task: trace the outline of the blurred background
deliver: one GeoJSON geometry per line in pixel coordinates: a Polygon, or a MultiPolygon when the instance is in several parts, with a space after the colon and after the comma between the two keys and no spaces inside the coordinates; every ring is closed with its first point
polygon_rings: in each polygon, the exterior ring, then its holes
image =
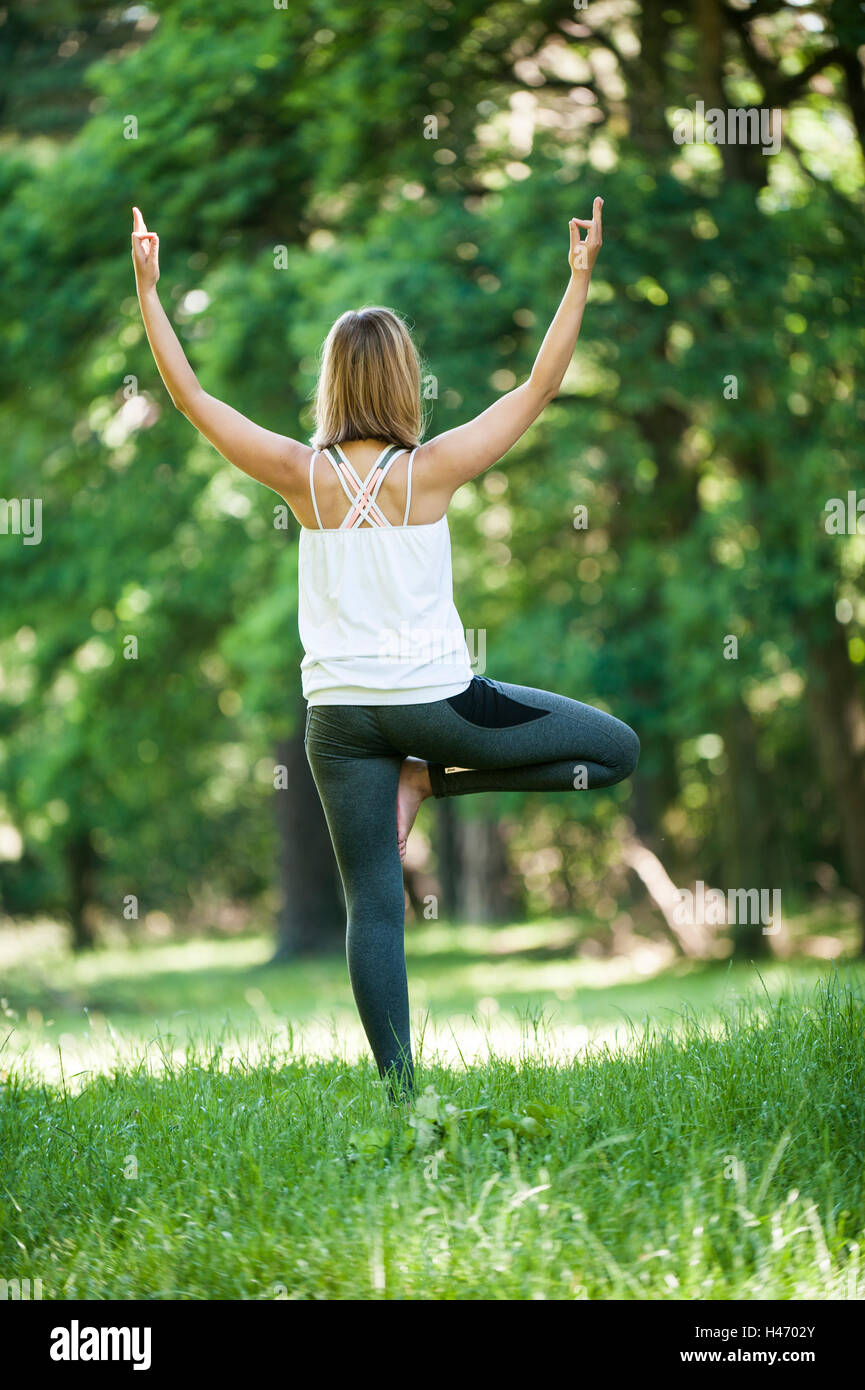
{"type": "MultiPolygon", "coordinates": [[[[0,909],[11,1012],[39,1026],[47,1008],[100,1007],[86,972],[63,994],[62,961],[178,944],[175,973],[209,965],[218,991],[241,965],[322,960],[304,988],[314,1007],[344,985],[344,906],[326,828],[305,758],[296,612],[297,525],[273,493],[230,467],[170,404],[144,338],[129,250],[133,202],[160,237],[160,295],[204,388],[270,429],[308,439],[319,344],[344,309],[386,303],[408,318],[423,359],[427,436],[465,422],[526,377],[567,282],[567,222],[604,196],[604,239],[576,356],[557,399],[505,459],[456,495],[451,510],[456,600],[480,674],[560,692],[611,711],[639,732],[643,754],[634,780],[595,796],[487,795],[424,804],[406,863],[407,950],[455,971],[440,1000],[519,998],[531,963],[552,963],[566,975],[531,975],[541,993],[595,984],[764,958],[815,963],[861,955],[865,906],[865,409],[853,378],[863,350],[863,10],[855,3],[502,0],[318,0],[281,6],[243,0],[115,6],[85,0],[22,2],[0,11],[0,357],[3,447],[0,459],[0,909]],[[684,921],[677,889],[781,893],[781,921],[684,921]],[[698,105],[778,111],[781,148],[705,140],[698,105]],[[478,985],[465,972],[495,951],[512,973],[478,985]]],[[[166,1002],[140,975],[126,1000],[166,1002]]],[[[256,982],[245,1005],[265,1008],[256,982]]]]}

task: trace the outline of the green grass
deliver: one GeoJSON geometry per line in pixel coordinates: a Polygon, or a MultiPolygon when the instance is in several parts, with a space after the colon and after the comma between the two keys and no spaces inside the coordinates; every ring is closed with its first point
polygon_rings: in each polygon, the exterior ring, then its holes
{"type": "Polygon", "coordinates": [[[419,1095],[411,1109],[391,1112],[357,1024],[341,958],[267,968],[265,938],[112,949],[72,963],[49,941],[35,960],[7,951],[0,1103],[0,1278],[41,1278],[45,1298],[550,1299],[839,1299],[865,1296],[859,1265],[865,1210],[865,1007],[861,966],[671,967],[560,955],[554,927],[458,930],[437,926],[409,937],[419,1095]]]}

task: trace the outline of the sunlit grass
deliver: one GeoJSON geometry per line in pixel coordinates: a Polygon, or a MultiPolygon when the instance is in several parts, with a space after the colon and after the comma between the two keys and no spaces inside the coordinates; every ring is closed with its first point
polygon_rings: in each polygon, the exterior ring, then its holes
{"type": "MultiPolygon", "coordinates": [[[[275,1039],[283,1046],[290,1036],[307,1058],[359,1061],[370,1054],[351,994],[344,954],[272,965],[273,940],[265,935],[115,945],[73,958],[60,930],[47,924],[39,929],[20,928],[0,932],[0,965],[4,973],[0,1070],[18,1056],[46,1080],[58,1081],[63,1064],[67,1077],[79,1078],[124,1064],[154,1037],[177,1060],[189,1039],[220,1035],[226,1062],[246,1051],[250,1058],[266,1057],[275,1039]]],[[[406,945],[414,1035],[453,1066],[486,1057],[492,1047],[501,1057],[520,1057],[526,1014],[543,1015],[550,1055],[568,1061],[595,1041],[627,1051],[651,1018],[680,1031],[684,1010],[699,1012],[706,1027],[716,1026],[720,1010],[746,997],[755,1011],[796,982],[806,984],[828,975],[833,967],[823,962],[746,964],[702,964],[674,958],[668,947],[645,945],[631,955],[594,958],[574,953],[572,923],[563,921],[494,927],[433,923],[409,930],[406,945]]],[[[865,980],[865,966],[842,966],[843,977],[865,980]]]]}
{"type": "Polygon", "coordinates": [[[862,967],[668,966],[646,975],[646,963],[531,954],[539,941],[513,933],[523,955],[495,951],[495,930],[410,939],[415,1048],[418,1088],[413,1106],[391,1111],[353,1010],[342,957],[269,968],[266,937],[111,949],[71,962],[47,936],[34,960],[4,942],[8,1002],[0,1067],[0,1270],[5,1278],[40,1278],[49,1298],[671,1299],[862,1298],[865,1282],[858,1263],[865,1221],[865,1011],[862,967]]]}
{"type": "Polygon", "coordinates": [[[858,1255],[865,1212],[861,1142],[865,1112],[865,1011],[861,997],[832,977],[807,993],[783,995],[760,1016],[742,1000],[711,1031],[687,1012],[676,1030],[651,1024],[623,1051],[595,1045],[567,1063],[551,1053],[543,1015],[526,1013],[519,1059],[496,1055],[455,1070],[424,1049],[419,1095],[411,1109],[392,1112],[368,1058],[357,1064],[303,1057],[290,1036],[240,1053],[227,1063],[225,1036],[189,1043],[179,1057],[162,1037],[110,1074],[90,1076],[82,1086],[46,1086],[21,1062],[6,1075],[2,1108],[4,1179],[0,1249],[5,1278],[41,1278],[45,1297],[468,1299],[595,1298],[750,1299],[861,1298],[865,1293],[858,1255]]]}

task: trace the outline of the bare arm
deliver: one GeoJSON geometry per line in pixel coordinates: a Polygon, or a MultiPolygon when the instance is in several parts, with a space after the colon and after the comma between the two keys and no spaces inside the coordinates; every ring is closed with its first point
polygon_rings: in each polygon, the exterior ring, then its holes
{"type": "Polygon", "coordinates": [[[419,457],[425,456],[425,472],[430,490],[441,493],[448,500],[461,484],[482,472],[502,457],[525,432],[557,393],[573,354],[581,326],[592,270],[602,242],[602,198],[595,197],[592,220],[571,219],[569,259],[571,274],[567,288],[541,346],[529,378],[526,382],[501,397],[472,421],[437,436],[424,447],[419,457]],[[588,228],[585,241],[580,238],[579,227],[588,228]]]}
{"type": "Polygon", "coordinates": [[[158,297],[156,286],[159,277],[158,254],[158,235],[147,230],[140,213],[136,207],[132,244],[138,296],[146,333],[158,369],[173,403],[229,462],[280,494],[296,487],[310,454],[310,448],[291,438],[262,428],[225,403],[205,392],[200,385],[158,297]]]}

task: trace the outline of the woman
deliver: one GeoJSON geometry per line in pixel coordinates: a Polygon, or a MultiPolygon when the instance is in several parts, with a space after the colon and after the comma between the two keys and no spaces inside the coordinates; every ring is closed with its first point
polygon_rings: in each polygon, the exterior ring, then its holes
{"type": "Polygon", "coordinates": [[[472,675],[462,624],[453,603],[447,508],[455,491],[504,456],[556,395],[573,353],[602,236],[602,199],[595,197],[592,220],[570,219],[569,283],[527,381],[503,396],[475,419],[421,444],[420,371],[415,347],[402,320],[389,309],[373,307],[343,314],[327,335],[316,396],[316,430],[311,446],[262,428],[202,390],[158,301],[158,236],[148,231],[136,207],[132,245],[139,300],[152,353],[173,402],[226,459],[283,497],[299,522],[299,630],[305,653],[300,669],[307,707],[305,747],[333,841],[347,905],[347,959],[354,998],[376,1062],[394,1100],[411,1096],[414,1087],[403,935],[404,893],[401,862],[408,836],[422,800],[488,790],[561,790],[608,787],[632,775],[640,747],[634,731],[616,718],[565,696],[472,675]]]}

